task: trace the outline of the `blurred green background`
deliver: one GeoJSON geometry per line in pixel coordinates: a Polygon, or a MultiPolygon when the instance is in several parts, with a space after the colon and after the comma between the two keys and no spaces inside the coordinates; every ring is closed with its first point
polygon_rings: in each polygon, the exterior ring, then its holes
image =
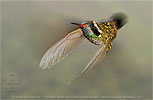
{"type": "Polygon", "coordinates": [[[2,98],[14,98],[11,96],[142,96],[141,98],[152,99],[152,19],[152,1],[102,1],[97,1],[2,1],[1,5],[1,73],[2,77],[1,82],[2,98]],[[82,42],[78,48],[62,61],[49,70],[43,70],[39,68],[39,63],[45,51],[53,44],[73,30],[77,28],[76,26],[69,24],[72,22],[79,22],[91,19],[97,21],[101,21],[106,18],[106,19],[116,12],[123,12],[129,16],[129,21],[125,26],[118,31],[117,37],[113,44],[113,47],[109,53],[103,61],[96,65],[94,69],[90,71],[70,86],[66,84],[85,67],[92,58],[99,47],[92,44],[86,39],[82,42]]]}

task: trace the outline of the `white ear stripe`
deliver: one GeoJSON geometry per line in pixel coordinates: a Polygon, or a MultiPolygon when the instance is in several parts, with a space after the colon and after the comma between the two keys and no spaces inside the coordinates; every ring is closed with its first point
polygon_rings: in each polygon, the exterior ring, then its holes
{"type": "Polygon", "coordinates": [[[93,22],[95,27],[97,28],[100,33],[102,33],[102,32],[99,28],[95,22],[93,22]]]}

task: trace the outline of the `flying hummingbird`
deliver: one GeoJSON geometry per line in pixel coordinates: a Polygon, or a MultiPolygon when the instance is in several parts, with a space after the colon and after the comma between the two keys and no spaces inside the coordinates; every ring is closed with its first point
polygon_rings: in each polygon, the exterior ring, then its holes
{"type": "Polygon", "coordinates": [[[82,71],[73,79],[69,83],[69,84],[73,82],[73,81],[77,79],[85,73],[93,68],[96,63],[104,58],[107,53],[109,52],[112,47],[113,40],[115,39],[117,35],[117,31],[127,22],[127,15],[126,15],[122,13],[116,13],[111,16],[111,17],[104,21],[98,23],[92,20],[90,20],[80,23],[81,24],[76,23],[72,23],[70,24],[78,25],[79,28],[78,29],[71,32],[69,34],[49,48],[42,58],[40,62],[40,67],[43,69],[47,69],[51,67],[63,59],[69,54],[71,53],[73,49],[77,47],[85,38],[89,40],[92,43],[99,46],[100,48],[96,53],[92,60],[90,61],[86,67],[84,67],[82,71]]]}

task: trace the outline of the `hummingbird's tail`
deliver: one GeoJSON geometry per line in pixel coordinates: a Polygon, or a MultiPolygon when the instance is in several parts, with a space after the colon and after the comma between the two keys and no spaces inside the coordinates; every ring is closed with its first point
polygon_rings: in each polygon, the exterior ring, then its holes
{"type": "Polygon", "coordinates": [[[126,24],[128,20],[127,21],[128,17],[126,14],[120,12],[118,13],[113,14],[110,18],[111,20],[116,22],[117,26],[117,29],[119,29],[124,25],[126,24]]]}

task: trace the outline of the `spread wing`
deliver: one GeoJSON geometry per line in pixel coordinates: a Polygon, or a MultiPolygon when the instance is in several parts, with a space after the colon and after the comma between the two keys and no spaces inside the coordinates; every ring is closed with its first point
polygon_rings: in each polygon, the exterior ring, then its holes
{"type": "Polygon", "coordinates": [[[41,60],[40,63],[40,67],[43,69],[49,68],[54,65],[60,61],[72,51],[73,49],[77,47],[84,38],[83,33],[81,29],[76,29],[78,30],[73,31],[66,36],[51,47],[48,50],[44,55],[41,60]]]}
{"type": "Polygon", "coordinates": [[[97,51],[94,57],[88,64],[84,69],[83,67],[83,70],[73,79],[68,83],[69,85],[80,77],[87,72],[93,68],[96,63],[104,58],[106,54],[106,45],[108,44],[103,44],[101,48],[97,51]]]}

